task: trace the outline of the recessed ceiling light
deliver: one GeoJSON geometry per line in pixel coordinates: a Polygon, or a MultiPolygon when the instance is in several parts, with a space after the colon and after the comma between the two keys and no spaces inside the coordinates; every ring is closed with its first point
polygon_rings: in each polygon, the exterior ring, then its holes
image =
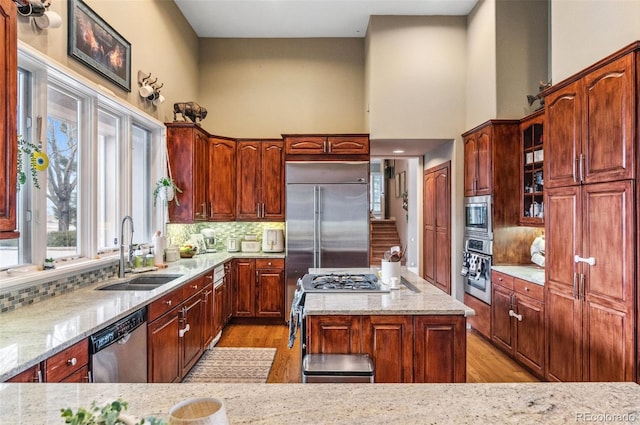
{"type": "Polygon", "coordinates": [[[393,153],[398,154],[404,153],[406,151],[402,150],[393,150],[393,153]]]}

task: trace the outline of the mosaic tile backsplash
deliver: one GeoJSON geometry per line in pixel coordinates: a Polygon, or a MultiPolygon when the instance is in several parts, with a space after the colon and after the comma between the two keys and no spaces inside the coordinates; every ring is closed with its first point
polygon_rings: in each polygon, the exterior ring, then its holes
{"type": "Polygon", "coordinates": [[[30,286],[12,290],[0,291],[0,313],[7,312],[42,301],[55,296],[70,292],[87,285],[111,278],[117,275],[118,269],[118,262],[107,265],[107,266],[89,271],[30,286]]]}
{"type": "Polygon", "coordinates": [[[208,228],[214,230],[216,239],[216,251],[221,252],[226,251],[228,238],[235,237],[242,239],[247,234],[257,235],[259,241],[262,240],[263,229],[285,229],[285,222],[205,222],[207,223],[187,224],[168,224],[167,229],[168,245],[174,244],[179,245],[189,240],[192,234],[199,234],[202,229],[208,228]]]}

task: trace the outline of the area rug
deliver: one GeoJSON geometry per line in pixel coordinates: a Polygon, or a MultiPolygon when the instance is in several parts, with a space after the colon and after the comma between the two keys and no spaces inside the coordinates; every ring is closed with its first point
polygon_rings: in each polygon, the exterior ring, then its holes
{"type": "Polygon", "coordinates": [[[215,347],[211,350],[207,350],[200,360],[183,380],[182,383],[266,383],[276,352],[276,348],[215,347]]]}

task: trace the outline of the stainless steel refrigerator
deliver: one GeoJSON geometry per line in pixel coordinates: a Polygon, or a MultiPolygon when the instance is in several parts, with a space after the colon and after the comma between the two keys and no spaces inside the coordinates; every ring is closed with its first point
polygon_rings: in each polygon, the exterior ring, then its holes
{"type": "Polygon", "coordinates": [[[286,162],[286,262],[287,298],[286,305],[288,318],[297,280],[308,272],[309,268],[369,267],[369,193],[368,186],[369,162],[333,162],[315,161],[313,162],[286,162]]]}

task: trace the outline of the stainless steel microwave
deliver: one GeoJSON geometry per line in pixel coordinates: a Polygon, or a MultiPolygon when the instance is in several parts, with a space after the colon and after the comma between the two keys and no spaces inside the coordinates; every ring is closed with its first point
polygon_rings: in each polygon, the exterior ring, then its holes
{"type": "Polygon", "coordinates": [[[464,202],[465,232],[466,235],[491,240],[493,239],[492,216],[492,196],[486,195],[482,196],[465,197],[464,202]]]}

